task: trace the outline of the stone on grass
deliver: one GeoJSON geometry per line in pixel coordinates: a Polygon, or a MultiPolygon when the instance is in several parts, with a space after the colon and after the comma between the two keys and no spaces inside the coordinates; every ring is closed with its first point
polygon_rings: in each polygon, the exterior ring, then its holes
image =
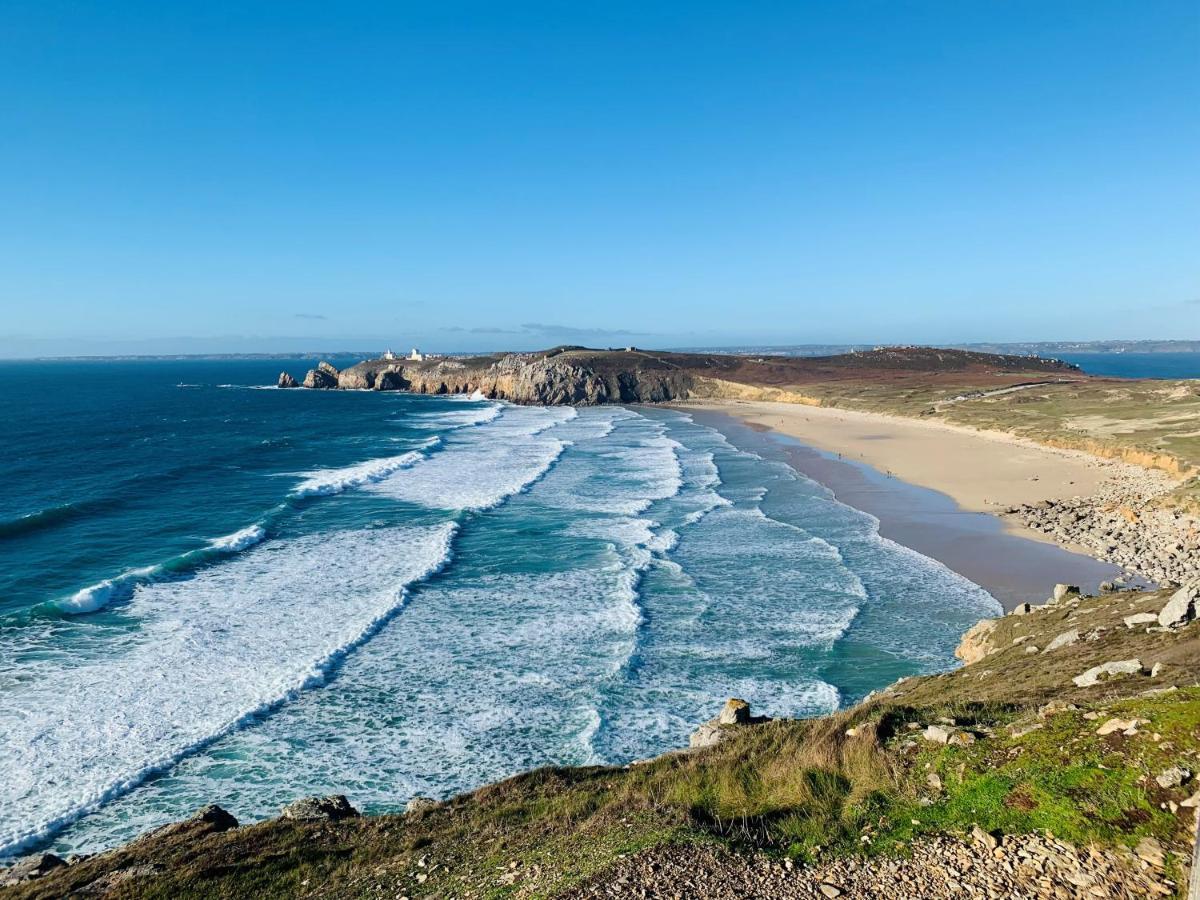
{"type": "Polygon", "coordinates": [[[1174,593],[1160,612],[1158,616],[1158,624],[1163,627],[1172,627],[1185,624],[1196,617],[1197,600],[1200,596],[1200,585],[1193,584],[1182,587],[1174,593]]]}
{"type": "Polygon", "coordinates": [[[1079,687],[1086,687],[1098,684],[1103,676],[1112,677],[1124,675],[1138,674],[1144,669],[1139,659],[1108,662],[1094,667],[1082,674],[1073,678],[1074,684],[1079,687]]]}
{"type": "Polygon", "coordinates": [[[1155,779],[1159,786],[1165,789],[1176,787],[1181,785],[1190,779],[1192,773],[1187,769],[1177,766],[1173,766],[1160,773],[1155,779]]]}
{"type": "Polygon", "coordinates": [[[1136,718],[1132,719],[1111,718],[1100,726],[1096,732],[1097,735],[1104,736],[1118,732],[1120,732],[1130,735],[1135,734],[1138,726],[1142,721],[1136,718]]]}
{"type": "Polygon", "coordinates": [[[1126,616],[1123,621],[1126,627],[1132,629],[1142,625],[1148,625],[1156,622],[1158,618],[1157,614],[1146,612],[1126,616]]]}
{"type": "Polygon", "coordinates": [[[1059,583],[1054,586],[1053,593],[1053,598],[1055,602],[1059,602],[1069,594],[1073,593],[1077,594],[1081,592],[1078,586],[1059,583]]]}
{"type": "Polygon", "coordinates": [[[929,725],[924,731],[922,735],[925,740],[936,743],[943,744],[948,744],[952,734],[950,730],[938,725],[929,725]]]}
{"type": "Polygon", "coordinates": [[[414,796],[406,802],[405,813],[413,813],[435,808],[439,805],[438,801],[432,798],[423,796],[414,796]]]}
{"type": "Polygon", "coordinates": [[[344,795],[332,795],[325,797],[309,797],[298,800],[284,807],[281,811],[282,818],[298,821],[335,821],[359,816],[358,810],[354,809],[344,795]]]}
{"type": "Polygon", "coordinates": [[[1066,646],[1074,644],[1079,640],[1080,634],[1078,630],[1071,630],[1062,633],[1055,637],[1047,646],[1044,652],[1050,652],[1066,646]]]}

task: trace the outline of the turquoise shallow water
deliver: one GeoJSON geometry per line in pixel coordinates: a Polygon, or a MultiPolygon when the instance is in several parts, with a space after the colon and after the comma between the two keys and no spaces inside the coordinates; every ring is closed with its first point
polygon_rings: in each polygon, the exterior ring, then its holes
{"type": "Polygon", "coordinates": [[[831,710],[903,675],[948,667],[961,630],[998,607],[989,594],[939,564],[879,536],[874,518],[841,504],[764,445],[743,448],[682,412],[649,408],[540,409],[458,398],[266,389],[280,368],[303,369],[303,362],[188,362],[0,364],[1,402],[15,462],[0,497],[0,854],[46,844],[61,850],[96,850],[216,801],[244,820],[268,816],[299,795],[340,792],[370,812],[398,809],[414,794],[446,796],[542,763],[624,762],[675,747],[729,695],[743,696],[768,715],[811,715],[831,710]]]}

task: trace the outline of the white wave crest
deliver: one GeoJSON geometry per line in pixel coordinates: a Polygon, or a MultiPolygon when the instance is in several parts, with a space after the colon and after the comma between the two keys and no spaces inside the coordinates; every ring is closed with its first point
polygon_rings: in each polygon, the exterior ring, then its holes
{"type": "Polygon", "coordinates": [[[255,524],[228,535],[210,541],[209,547],[220,552],[238,552],[257,544],[265,538],[266,532],[262,525],[255,524]]]}
{"type": "Polygon", "coordinates": [[[293,489],[292,495],[299,498],[332,495],[380,481],[424,459],[424,454],[419,451],[410,451],[396,456],[370,460],[342,468],[319,470],[304,473],[305,479],[293,489]]]}

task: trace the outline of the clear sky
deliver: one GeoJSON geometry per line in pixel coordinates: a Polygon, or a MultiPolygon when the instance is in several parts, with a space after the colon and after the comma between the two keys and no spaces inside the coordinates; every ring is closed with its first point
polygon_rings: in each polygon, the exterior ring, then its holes
{"type": "Polygon", "coordinates": [[[7,0],[0,9],[0,356],[82,352],[322,349],[416,344],[434,350],[538,347],[558,343],[680,345],[1200,337],[1200,5],[1193,0],[947,0],[943,2],[634,2],[248,2],[7,0]]]}

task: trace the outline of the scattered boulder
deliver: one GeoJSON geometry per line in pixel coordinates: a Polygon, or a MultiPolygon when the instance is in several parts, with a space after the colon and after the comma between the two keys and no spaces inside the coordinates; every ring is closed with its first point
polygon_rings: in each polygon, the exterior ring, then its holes
{"type": "Polygon", "coordinates": [[[1044,652],[1050,652],[1066,646],[1074,644],[1080,639],[1080,633],[1078,630],[1071,630],[1060,634],[1053,639],[1047,646],[1044,652]]]}
{"type": "Polygon", "coordinates": [[[1111,718],[1097,729],[1096,734],[1100,736],[1106,736],[1117,732],[1121,732],[1126,735],[1130,736],[1137,733],[1138,726],[1144,721],[1136,718],[1130,719],[1111,718]]]}
{"type": "Polygon", "coordinates": [[[942,744],[948,744],[952,735],[952,731],[944,727],[937,725],[929,725],[923,732],[922,737],[927,741],[942,744]]]}
{"type": "Polygon", "coordinates": [[[435,808],[440,805],[437,801],[432,798],[421,796],[415,796],[408,801],[405,807],[405,813],[411,813],[420,812],[435,808]]]}
{"type": "Polygon", "coordinates": [[[717,745],[722,738],[721,727],[713,722],[701,724],[689,737],[689,748],[700,749],[717,745]]]}
{"type": "Polygon", "coordinates": [[[1143,668],[1139,659],[1109,662],[1093,667],[1082,674],[1073,678],[1074,684],[1078,687],[1088,687],[1098,684],[1103,676],[1110,678],[1125,675],[1138,674],[1142,672],[1143,668]]]}
{"type": "Polygon", "coordinates": [[[280,388],[293,388],[298,387],[298,384],[294,377],[285,371],[280,373],[278,378],[277,385],[280,388]]]}
{"type": "Polygon", "coordinates": [[[203,807],[186,819],[162,826],[147,833],[143,838],[154,838],[159,839],[186,832],[191,835],[218,833],[238,827],[239,823],[235,817],[218,805],[212,804],[203,807]]]}
{"type": "Polygon", "coordinates": [[[56,869],[67,866],[66,861],[53,854],[43,853],[24,857],[20,859],[11,867],[4,871],[0,872],[0,886],[11,886],[35,880],[56,869]]]}
{"type": "Polygon", "coordinates": [[[336,821],[359,816],[359,812],[353,808],[344,795],[332,795],[325,797],[309,797],[298,800],[280,810],[282,818],[298,821],[336,821]]]}
{"type": "Polygon", "coordinates": [[[1155,780],[1162,788],[1167,789],[1180,786],[1190,779],[1192,774],[1189,770],[1178,766],[1172,766],[1156,776],[1155,780]]]}
{"type": "Polygon", "coordinates": [[[1124,617],[1124,623],[1126,627],[1132,629],[1144,625],[1148,625],[1158,621],[1158,615],[1147,612],[1143,612],[1124,617]]]}
{"type": "Polygon", "coordinates": [[[1009,615],[1022,616],[1031,612],[1033,608],[1032,604],[1027,602],[1019,604],[1010,611],[1009,615]]]}
{"type": "Polygon", "coordinates": [[[1195,618],[1197,613],[1197,601],[1200,596],[1200,585],[1194,584],[1182,587],[1174,593],[1160,612],[1157,618],[1159,625],[1165,628],[1183,625],[1195,618]]]}
{"type": "Polygon", "coordinates": [[[1077,586],[1059,583],[1055,585],[1052,594],[1054,602],[1058,602],[1062,600],[1070,594],[1079,594],[1081,589],[1077,586]]]}

